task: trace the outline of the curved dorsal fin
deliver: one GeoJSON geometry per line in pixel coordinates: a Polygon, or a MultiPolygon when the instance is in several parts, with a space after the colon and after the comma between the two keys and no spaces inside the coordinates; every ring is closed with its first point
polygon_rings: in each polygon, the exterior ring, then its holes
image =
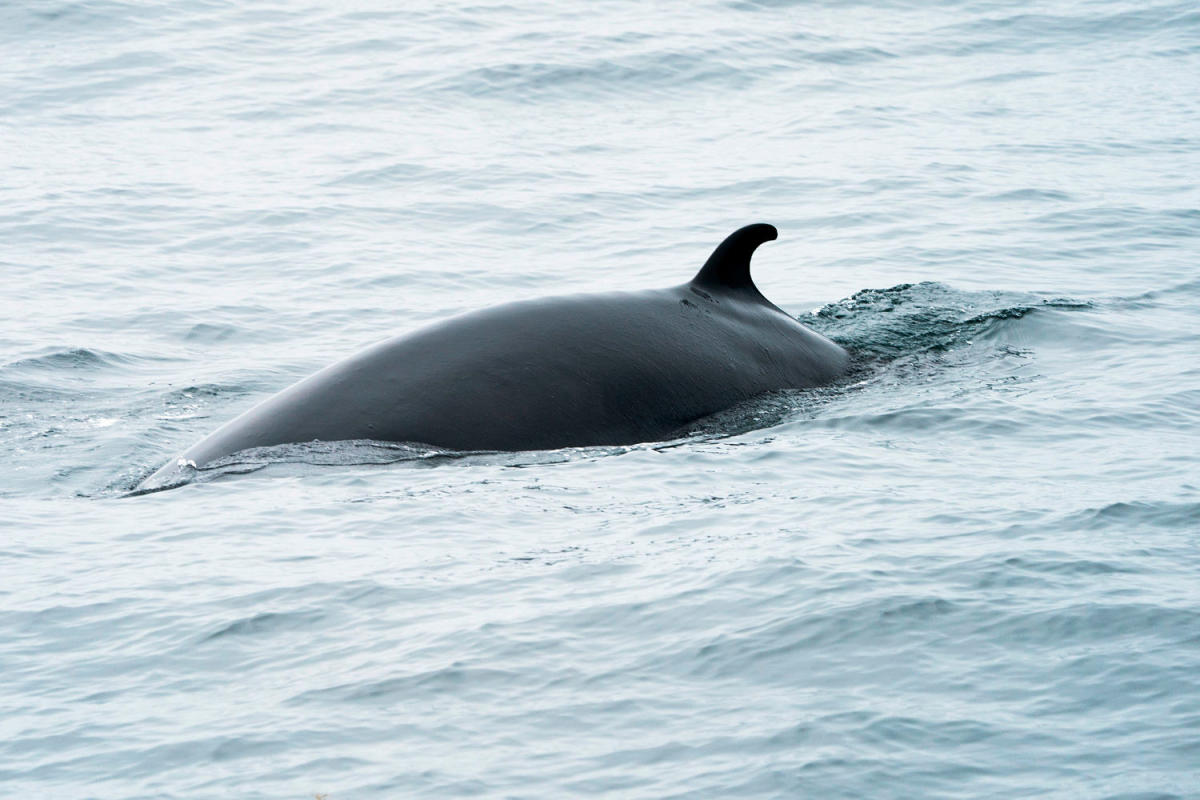
{"type": "Polygon", "coordinates": [[[732,233],[715,249],[691,283],[711,290],[732,289],[749,289],[757,291],[750,275],[750,260],[755,249],[764,242],[776,239],[778,234],[774,226],[762,223],[745,226],[732,233]]]}

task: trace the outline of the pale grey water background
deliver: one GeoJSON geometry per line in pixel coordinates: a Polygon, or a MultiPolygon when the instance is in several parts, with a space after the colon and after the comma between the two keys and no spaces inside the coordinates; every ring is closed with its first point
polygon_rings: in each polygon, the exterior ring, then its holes
{"type": "MultiPolygon", "coordinates": [[[[50,2],[0,4],[0,445],[0,788],[19,798],[695,798],[1200,798],[1200,9],[1192,2],[816,2],[496,4],[50,2]],[[675,446],[336,465],[282,463],[157,494],[122,498],[151,469],[256,401],[372,341],[466,309],[549,293],[672,285],[686,280],[727,232],[760,219],[778,225],[782,238],[760,249],[754,273],[767,297],[858,351],[856,380],[819,394],[771,398],[675,446]]],[[[309,461],[366,461],[373,453],[339,449],[298,455],[309,461]]]]}

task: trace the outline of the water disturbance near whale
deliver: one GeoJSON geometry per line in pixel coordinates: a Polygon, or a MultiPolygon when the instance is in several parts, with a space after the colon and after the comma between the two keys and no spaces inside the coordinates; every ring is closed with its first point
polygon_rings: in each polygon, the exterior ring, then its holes
{"type": "Polygon", "coordinates": [[[245,449],[313,441],[368,440],[417,443],[452,450],[522,451],[598,445],[623,445],[669,438],[694,421],[772,390],[810,388],[831,382],[846,371],[850,357],[842,347],[798,322],[766,299],[751,280],[750,261],[757,246],[778,236],[774,226],[756,223],[735,231],[717,247],[691,282],[665,289],[572,295],[513,302],[465,314],[383,341],[311,375],[235,418],[151,476],[148,486],[171,482],[182,466],[198,467],[245,449]]]}

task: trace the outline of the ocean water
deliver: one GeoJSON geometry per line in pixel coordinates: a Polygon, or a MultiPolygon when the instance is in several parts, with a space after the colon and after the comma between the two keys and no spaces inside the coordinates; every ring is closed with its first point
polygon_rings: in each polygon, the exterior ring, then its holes
{"type": "Polygon", "coordinates": [[[34,0],[0,5],[0,763],[4,796],[26,798],[1093,798],[1200,798],[1200,12],[1194,2],[1107,0],[884,2],[452,3],[34,0]],[[374,341],[474,307],[549,294],[681,284],[730,230],[757,220],[776,224],[781,238],[759,249],[753,270],[764,295],[855,352],[854,377],[827,390],[762,397],[671,443],[470,457],[363,445],[284,449],[169,491],[137,495],[142,478],[226,420],[303,376],[374,341]]]}

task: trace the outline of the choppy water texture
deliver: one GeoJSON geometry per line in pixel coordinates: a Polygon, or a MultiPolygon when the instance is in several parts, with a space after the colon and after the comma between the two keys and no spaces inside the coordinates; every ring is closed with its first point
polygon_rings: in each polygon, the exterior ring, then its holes
{"type": "Polygon", "coordinates": [[[0,5],[0,448],[0,787],[19,798],[769,798],[1200,797],[1200,13],[1193,2],[850,2],[350,4],[37,0],[0,5]],[[668,286],[687,280],[724,234],[755,220],[776,223],[782,238],[760,249],[754,272],[766,296],[856,350],[856,377],[822,392],[765,398],[666,446],[464,457],[362,446],[279,452],[171,491],[125,498],[145,474],[252,403],[371,341],[492,302],[574,291],[668,286]]]}

